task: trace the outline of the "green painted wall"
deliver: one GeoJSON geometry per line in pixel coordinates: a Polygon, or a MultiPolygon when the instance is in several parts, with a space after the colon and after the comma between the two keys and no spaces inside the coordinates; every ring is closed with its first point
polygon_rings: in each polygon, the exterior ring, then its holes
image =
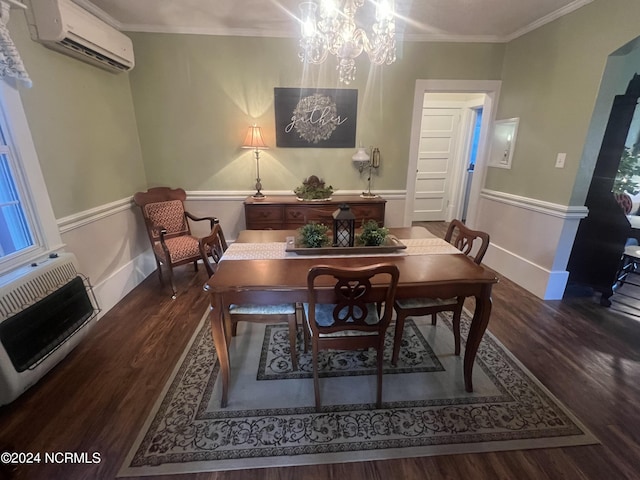
{"type": "MultiPolygon", "coordinates": [[[[605,125],[601,120],[590,126],[608,56],[619,48],[640,35],[640,2],[633,0],[596,0],[582,8],[511,42],[507,46],[502,77],[503,83],[497,118],[521,117],[511,170],[490,168],[486,178],[487,188],[566,205],[583,205],[605,125]],[[568,153],[565,169],[554,168],[556,156],[560,152],[568,153]]],[[[623,84],[629,80],[619,79],[623,84]]]]}
{"type": "MultiPolygon", "coordinates": [[[[261,154],[262,177],[265,190],[291,190],[310,174],[317,174],[339,189],[363,189],[367,181],[351,164],[352,149],[275,149],[273,87],[314,87],[337,88],[334,58],[321,66],[306,67],[297,60],[296,40],[214,36],[128,33],[134,41],[137,66],[130,74],[114,75],[48,49],[30,39],[23,13],[13,9],[9,29],[35,84],[33,88],[20,90],[55,213],[58,218],[118,200],[146,187],[160,184],[179,185],[189,190],[252,190],[256,169],[251,152],[240,148],[247,126],[255,122],[262,126],[271,149],[261,154]]],[[[604,126],[593,113],[608,55],[640,34],[640,2],[633,0],[597,0],[508,44],[403,43],[396,64],[370,69],[365,57],[358,60],[357,81],[348,88],[358,88],[359,97],[357,141],[380,148],[384,164],[375,180],[376,189],[405,189],[414,87],[417,79],[503,79],[497,118],[521,117],[512,170],[489,168],[486,188],[567,205],[582,203],[597,153],[598,133],[604,126]],[[566,168],[553,168],[557,152],[567,152],[566,168]]]]}
{"type": "MultiPolygon", "coordinates": [[[[271,148],[261,153],[261,178],[265,190],[293,190],[307,175],[316,174],[338,189],[363,189],[367,181],[351,164],[352,149],[275,148],[273,87],[307,87],[344,88],[336,83],[335,59],[331,58],[323,65],[306,67],[298,60],[296,39],[281,39],[137,33],[132,35],[138,64],[130,75],[135,108],[147,177],[150,185],[179,185],[188,190],[251,190],[255,182],[255,164],[253,152],[240,148],[248,125],[255,123],[260,125],[271,148]]],[[[375,188],[404,190],[405,186],[415,81],[419,79],[499,79],[505,46],[501,44],[405,43],[395,64],[370,70],[366,56],[359,59],[356,82],[346,88],[358,88],[357,141],[366,146],[378,146],[382,154],[382,167],[375,181],[375,188]]]]}
{"type": "Polygon", "coordinates": [[[12,8],[9,30],[33,83],[32,88],[19,87],[22,100],[55,215],[60,218],[130,196],[136,191],[146,188],[146,179],[140,149],[128,74],[113,74],[51,50],[31,40],[23,11],[12,8]]]}

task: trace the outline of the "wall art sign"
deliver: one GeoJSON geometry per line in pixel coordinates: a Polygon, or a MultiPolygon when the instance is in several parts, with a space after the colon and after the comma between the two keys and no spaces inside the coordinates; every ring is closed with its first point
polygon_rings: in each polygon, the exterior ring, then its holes
{"type": "Polygon", "coordinates": [[[278,88],[274,88],[274,102],[276,133],[276,143],[278,147],[327,148],[355,148],[356,121],[357,111],[357,89],[351,89],[278,88]]]}

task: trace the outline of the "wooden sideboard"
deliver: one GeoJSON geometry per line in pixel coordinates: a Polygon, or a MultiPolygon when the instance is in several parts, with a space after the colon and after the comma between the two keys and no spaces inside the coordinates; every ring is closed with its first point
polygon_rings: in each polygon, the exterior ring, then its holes
{"type": "Polygon", "coordinates": [[[245,211],[246,228],[250,230],[275,229],[296,229],[309,222],[323,223],[331,227],[333,220],[332,213],[338,209],[340,204],[345,203],[349,205],[356,218],[356,227],[360,227],[364,221],[371,219],[377,221],[380,226],[384,225],[385,208],[386,200],[379,197],[371,199],[362,198],[358,196],[344,196],[324,201],[300,201],[292,194],[291,196],[269,196],[263,199],[256,199],[249,197],[244,201],[245,211]]]}

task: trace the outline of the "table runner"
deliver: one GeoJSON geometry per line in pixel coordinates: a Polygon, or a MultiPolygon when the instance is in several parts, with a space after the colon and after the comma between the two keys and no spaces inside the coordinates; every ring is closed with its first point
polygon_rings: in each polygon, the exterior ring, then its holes
{"type": "MultiPolygon", "coordinates": [[[[230,245],[224,254],[221,260],[247,260],[270,259],[307,258],[325,258],[331,256],[347,256],[345,255],[300,255],[293,252],[286,252],[286,242],[272,242],[268,243],[234,243],[230,245]]],[[[399,239],[408,248],[389,253],[363,254],[348,254],[349,257],[378,257],[437,254],[461,254],[459,250],[441,238],[422,238],[418,239],[399,239]]]]}

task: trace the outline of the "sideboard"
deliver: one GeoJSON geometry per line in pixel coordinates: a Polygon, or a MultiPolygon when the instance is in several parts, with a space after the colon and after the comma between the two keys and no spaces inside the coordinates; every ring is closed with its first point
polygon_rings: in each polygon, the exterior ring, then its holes
{"type": "Polygon", "coordinates": [[[323,223],[331,227],[333,219],[332,214],[341,204],[345,203],[349,205],[356,218],[356,227],[360,227],[365,220],[375,220],[380,226],[384,225],[385,208],[386,200],[380,197],[369,199],[358,196],[342,196],[331,200],[315,201],[300,201],[293,194],[291,196],[270,196],[263,199],[256,199],[249,197],[244,201],[245,211],[246,228],[250,230],[273,229],[296,229],[309,222],[323,223]]]}

